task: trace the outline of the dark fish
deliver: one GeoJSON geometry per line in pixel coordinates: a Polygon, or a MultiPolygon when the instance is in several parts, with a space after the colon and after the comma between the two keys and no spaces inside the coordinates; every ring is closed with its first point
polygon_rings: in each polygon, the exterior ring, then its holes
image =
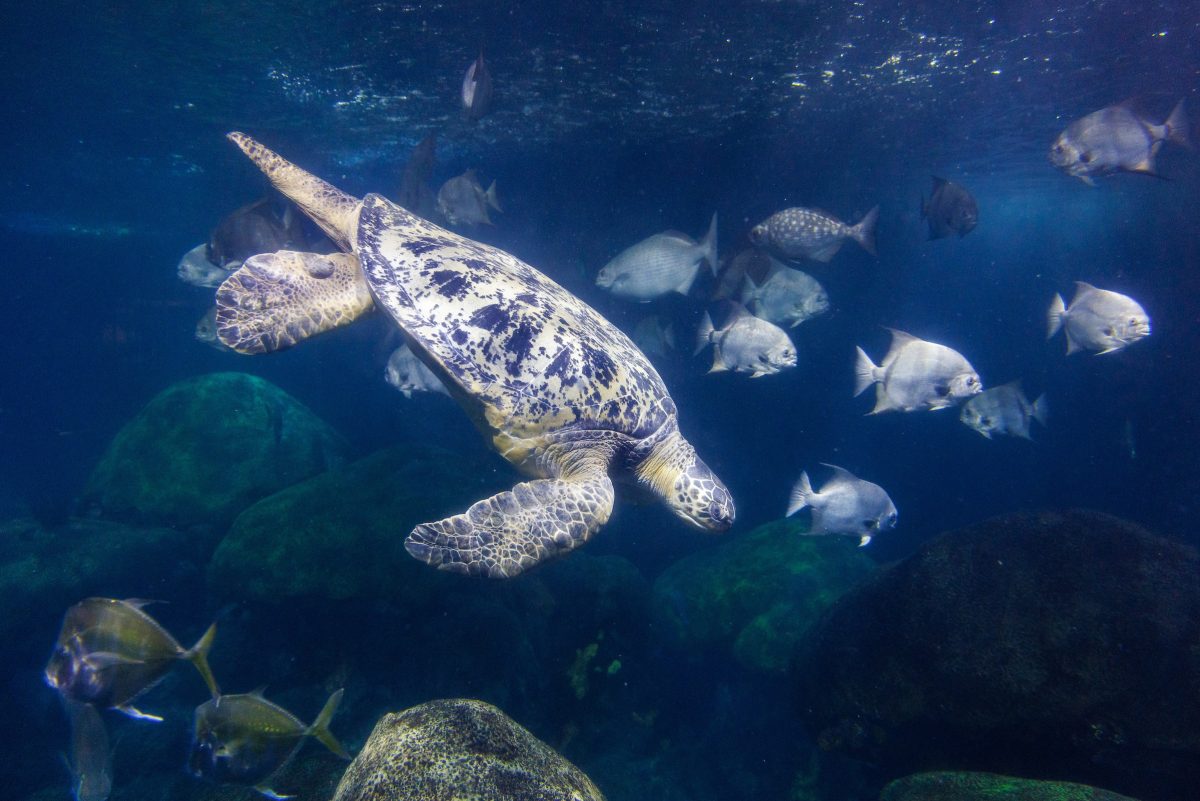
{"type": "Polygon", "coordinates": [[[289,712],[266,699],[259,693],[220,696],[197,707],[194,718],[194,731],[188,763],[189,771],[195,776],[222,783],[249,785],[271,799],[284,798],[268,786],[269,780],[284,767],[299,749],[306,737],[313,736],[339,757],[349,760],[350,756],[327,728],[342,698],[343,689],[332,694],[311,726],[307,726],[289,712]]]}
{"type": "Polygon", "coordinates": [[[397,202],[406,209],[427,219],[432,219],[436,211],[436,198],[429,184],[435,164],[436,134],[429,134],[414,148],[405,167],[397,202]]]}
{"type": "Polygon", "coordinates": [[[1071,123],[1059,136],[1050,149],[1049,158],[1052,164],[1069,175],[1077,177],[1089,184],[1093,184],[1092,177],[1121,171],[1157,175],[1154,159],[1165,140],[1188,146],[1187,119],[1181,99],[1163,124],[1154,124],[1135,112],[1127,102],[1099,110],[1071,123]]]}
{"type": "Polygon", "coordinates": [[[437,197],[438,209],[451,225],[462,225],[493,224],[488,213],[489,207],[502,212],[496,193],[496,182],[493,181],[486,192],[482,189],[474,169],[469,169],[461,175],[450,179],[440,188],[437,197]]]}
{"type": "Polygon", "coordinates": [[[461,99],[464,116],[471,121],[477,121],[489,113],[493,94],[493,84],[491,76],[481,52],[477,59],[468,67],[463,80],[461,92],[461,99]]]}
{"type": "Polygon", "coordinates": [[[112,751],[105,725],[100,715],[93,705],[69,699],[63,699],[71,728],[71,750],[66,762],[72,778],[72,793],[75,801],[106,801],[112,791],[112,751]]]}
{"type": "Polygon", "coordinates": [[[44,671],[46,682],[68,699],[90,703],[102,708],[114,708],[133,717],[162,720],[156,716],[144,714],[130,706],[130,702],[160,681],[178,659],[193,662],[215,698],[220,693],[206,659],[216,631],[215,622],[192,649],[185,649],[152,618],[142,610],[147,601],[89,598],[68,609],[53,653],[44,671]]]}
{"type": "Polygon", "coordinates": [[[976,227],[978,220],[978,205],[972,194],[960,185],[933,175],[931,196],[928,201],[922,195],[920,208],[921,218],[928,220],[929,240],[939,239],[956,232],[960,239],[976,227]]]}
{"type": "Polygon", "coordinates": [[[210,263],[227,270],[233,270],[251,256],[286,249],[307,249],[304,229],[291,204],[287,203],[280,213],[270,197],[265,197],[229,214],[218,223],[209,240],[207,258],[210,263]]]}

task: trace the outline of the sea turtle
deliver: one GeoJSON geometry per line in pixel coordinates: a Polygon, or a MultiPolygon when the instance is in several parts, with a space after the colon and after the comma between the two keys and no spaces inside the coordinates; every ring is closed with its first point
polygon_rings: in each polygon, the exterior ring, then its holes
{"type": "Polygon", "coordinates": [[[443,570],[506,578],[582,544],[609,519],[614,501],[613,478],[638,484],[660,497],[676,515],[702,530],[725,531],[733,524],[732,496],[679,431],[675,405],[657,372],[630,339],[593,309],[540,272],[506,252],[444,230],[374,193],[358,200],[297,167],[242,133],[228,135],[272,182],[348,252],[331,256],[282,252],[254,257],[222,284],[217,294],[219,339],[235,350],[250,353],[276,350],[349,321],[376,305],[396,323],[413,352],[436,373],[499,453],[532,479],[477,503],[461,514],[415,527],[404,544],[411,555],[443,570]]]}

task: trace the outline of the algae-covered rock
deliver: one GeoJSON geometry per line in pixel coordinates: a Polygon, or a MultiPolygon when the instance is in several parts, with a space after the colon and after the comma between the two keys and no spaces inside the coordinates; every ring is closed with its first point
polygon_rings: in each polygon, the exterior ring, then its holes
{"type": "Polygon", "coordinates": [[[495,707],[477,700],[451,699],[430,702],[381,718],[361,751],[345,772],[334,796],[334,801],[433,801],[437,799],[487,799],[491,801],[603,801],[603,794],[582,771],[495,707]]]}
{"type": "Polygon", "coordinates": [[[491,476],[478,462],[436,447],[410,445],[382,450],[343,467],[322,474],[259,501],[239,515],[213,555],[209,569],[210,587],[224,600],[281,601],[293,597],[312,596],[332,599],[381,598],[396,600],[418,595],[434,581],[448,577],[407,555],[402,543],[414,525],[465,509],[482,493],[480,475],[491,476]]]}
{"type": "Polygon", "coordinates": [[[913,775],[891,782],[880,795],[880,801],[1135,801],[1129,797],[1086,785],[1064,782],[1031,780],[988,773],[962,772],[932,772],[913,775]]]}
{"type": "Polygon", "coordinates": [[[709,550],[684,558],[663,572],[655,583],[653,604],[656,618],[674,643],[686,648],[713,647],[729,648],[740,663],[753,669],[776,673],[785,671],[796,645],[822,613],[841,595],[871,573],[874,563],[846,538],[802,536],[803,526],[793,521],[777,521],[709,550]]]}
{"type": "Polygon", "coordinates": [[[814,633],[797,662],[797,697],[803,699],[802,712],[823,744],[911,772],[947,764],[988,771],[1009,764],[1071,766],[1074,777],[1129,793],[1165,798],[1185,787],[1194,799],[1200,769],[1200,556],[1193,547],[1152,534],[1129,522],[1093,511],[1006,515],[942,535],[842,598],[814,633]]]}
{"type": "Polygon", "coordinates": [[[156,396],[115,438],[88,481],[83,500],[86,507],[107,518],[157,524],[222,528],[252,502],[343,462],[347,448],[345,441],[307,408],[279,388],[257,377],[239,373],[217,373],[181,381],[156,396]]]}
{"type": "Polygon", "coordinates": [[[36,648],[48,650],[57,623],[68,606],[90,595],[176,599],[190,577],[191,590],[199,588],[196,544],[186,533],[166,528],[142,528],[101,520],[73,519],[54,529],[45,529],[33,518],[18,518],[0,523],[0,609],[0,641],[15,645],[15,634],[32,628],[45,629],[46,642],[38,642],[36,648]]]}

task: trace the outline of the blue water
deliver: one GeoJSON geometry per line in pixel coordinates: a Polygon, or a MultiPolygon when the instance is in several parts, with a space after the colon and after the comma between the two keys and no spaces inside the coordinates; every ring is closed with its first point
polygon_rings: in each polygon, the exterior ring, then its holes
{"type": "MultiPolygon", "coordinates": [[[[1157,161],[1165,180],[1116,174],[1091,187],[1056,171],[1045,158],[1050,142],[1072,119],[1131,97],[1157,123],[1184,97],[1194,126],[1200,102],[1200,11],[1194,2],[1150,7],[1111,2],[842,3],[774,2],[716,3],[254,3],[29,4],[6,14],[0,60],[6,123],[0,130],[0,244],[6,257],[0,305],[0,492],[52,527],[80,512],[75,499],[116,433],[158,392],[186,377],[237,369],[281,386],[348,439],[355,455],[406,443],[435,443],[486,464],[502,487],[516,480],[454,405],[423,397],[408,403],[382,381],[387,326],[376,318],[270,357],[242,357],[195,342],[192,330],[213,296],[176,279],[174,264],[228,212],[261,196],[265,183],[223,135],[240,129],[349,192],[395,195],[409,150],[428,133],[440,133],[434,186],[472,166],[497,183],[505,210],[492,227],[465,232],[537,266],[629,333],[648,309],[673,316],[684,332],[698,320],[703,301],[674,297],[644,308],[610,297],[592,284],[596,271],[624,247],[667,228],[698,235],[716,210],[722,257],[743,249],[750,227],[786,206],[817,206],[852,221],[879,204],[878,259],[849,242],[830,264],[805,266],[828,288],[834,311],[793,331],[800,365],[776,377],[707,376],[708,358],[677,354],[656,362],[680,410],[681,429],[730,488],[739,509],[733,537],[781,517],[799,471],[835,462],[886,487],[900,511],[900,526],[868,549],[881,566],[907,556],[936,534],[1008,511],[1081,507],[1109,512],[1181,541],[1198,544],[1200,329],[1200,158],[1168,144],[1157,161]],[[855,345],[882,357],[887,325],[962,350],[990,387],[1021,377],[1031,398],[1045,391],[1053,416],[1034,441],[984,439],[957,422],[957,411],[869,416],[871,400],[851,397],[855,345]],[[1065,356],[1063,339],[1045,342],[1044,313],[1055,291],[1069,297],[1077,279],[1135,296],[1153,319],[1154,335],[1119,354],[1065,356]],[[927,242],[917,206],[932,173],[963,183],[979,200],[980,226],[966,237],[927,242]],[[496,82],[495,112],[473,126],[458,117],[457,84],[482,45],[496,82]]],[[[697,742],[691,751],[637,744],[638,759],[615,760],[613,742],[632,736],[615,723],[561,744],[552,700],[513,685],[506,710],[591,773],[610,797],[720,798],[782,797],[808,758],[804,728],[790,715],[756,713],[770,684],[701,655],[682,678],[646,668],[630,695],[672,694],[678,705],[655,739],[697,742]],[[758,770],[749,756],[717,768],[718,743],[732,736],[771,764],[758,770]]],[[[377,707],[362,701],[342,730],[358,746],[382,711],[479,688],[469,668],[440,663],[437,646],[390,629],[404,613],[310,599],[299,611],[250,609],[223,647],[236,689],[279,684],[312,716],[325,696],[323,668],[358,658],[374,667],[341,680],[370,683],[377,707]]],[[[65,726],[38,675],[62,611],[79,598],[64,594],[40,630],[0,654],[8,694],[0,796],[18,798],[67,783],[55,756],[65,745],[65,726]]],[[[649,581],[679,559],[712,546],[655,506],[621,505],[612,523],[583,550],[628,559],[649,581]]],[[[186,723],[155,738],[139,728],[119,744],[114,798],[138,798],[137,781],[182,766],[186,723]]],[[[874,798],[887,775],[831,757],[818,798],[874,798]]],[[[194,640],[219,605],[197,578],[163,616],[194,640]]],[[[510,678],[565,669],[532,656],[511,667],[510,678]]],[[[149,596],[170,565],[144,565],[149,596]]],[[[657,650],[651,629],[630,649],[657,650]]],[[[199,703],[191,676],[178,689],[199,703]]]]}

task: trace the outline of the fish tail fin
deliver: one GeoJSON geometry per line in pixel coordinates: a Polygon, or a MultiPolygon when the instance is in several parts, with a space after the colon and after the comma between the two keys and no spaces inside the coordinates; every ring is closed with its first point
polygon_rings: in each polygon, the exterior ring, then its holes
{"type": "Polygon", "coordinates": [[[332,752],[341,758],[349,760],[351,758],[349,754],[331,732],[328,726],[340,703],[344,693],[344,689],[338,689],[329,698],[313,723],[308,729],[306,733],[312,735],[332,752]]]}
{"type": "Polygon", "coordinates": [[[1062,326],[1066,308],[1065,304],[1061,295],[1056,293],[1047,314],[1047,339],[1054,337],[1062,326]]]}
{"type": "Polygon", "coordinates": [[[493,180],[485,194],[486,203],[499,212],[505,212],[498,200],[495,180],[493,180]]]}
{"type": "Polygon", "coordinates": [[[698,355],[702,351],[710,344],[715,330],[711,316],[708,311],[705,311],[697,333],[694,355],[698,355]]]}
{"type": "Polygon", "coordinates": [[[699,244],[703,257],[709,264],[713,277],[717,276],[719,267],[717,252],[717,212],[713,213],[708,230],[702,239],[699,244]]]}
{"type": "Polygon", "coordinates": [[[854,397],[856,397],[877,381],[877,367],[861,347],[856,347],[855,384],[854,397]]]}
{"type": "Polygon", "coordinates": [[[814,494],[809,478],[806,471],[802,471],[801,475],[792,490],[789,497],[789,503],[786,517],[790,516],[809,505],[809,500],[814,494]]]}
{"type": "Polygon", "coordinates": [[[1170,115],[1164,123],[1164,139],[1183,146],[1191,148],[1188,121],[1184,107],[1184,99],[1181,99],[1176,105],[1170,115]]]}
{"type": "Polygon", "coordinates": [[[195,645],[181,656],[193,663],[208,687],[213,698],[216,699],[220,697],[220,691],[207,659],[208,653],[211,649],[216,633],[217,624],[214,622],[195,645]]]}
{"type": "Polygon", "coordinates": [[[1044,427],[1047,425],[1049,411],[1045,395],[1043,393],[1033,402],[1031,412],[1031,417],[1036,420],[1044,427]]]}
{"type": "Polygon", "coordinates": [[[879,215],[879,206],[875,206],[855,225],[850,228],[850,234],[871,256],[877,256],[875,240],[875,228],[879,215]]]}
{"type": "Polygon", "coordinates": [[[753,312],[755,304],[759,295],[759,286],[756,284],[751,276],[748,274],[744,276],[744,282],[741,294],[741,303],[753,312]]]}

